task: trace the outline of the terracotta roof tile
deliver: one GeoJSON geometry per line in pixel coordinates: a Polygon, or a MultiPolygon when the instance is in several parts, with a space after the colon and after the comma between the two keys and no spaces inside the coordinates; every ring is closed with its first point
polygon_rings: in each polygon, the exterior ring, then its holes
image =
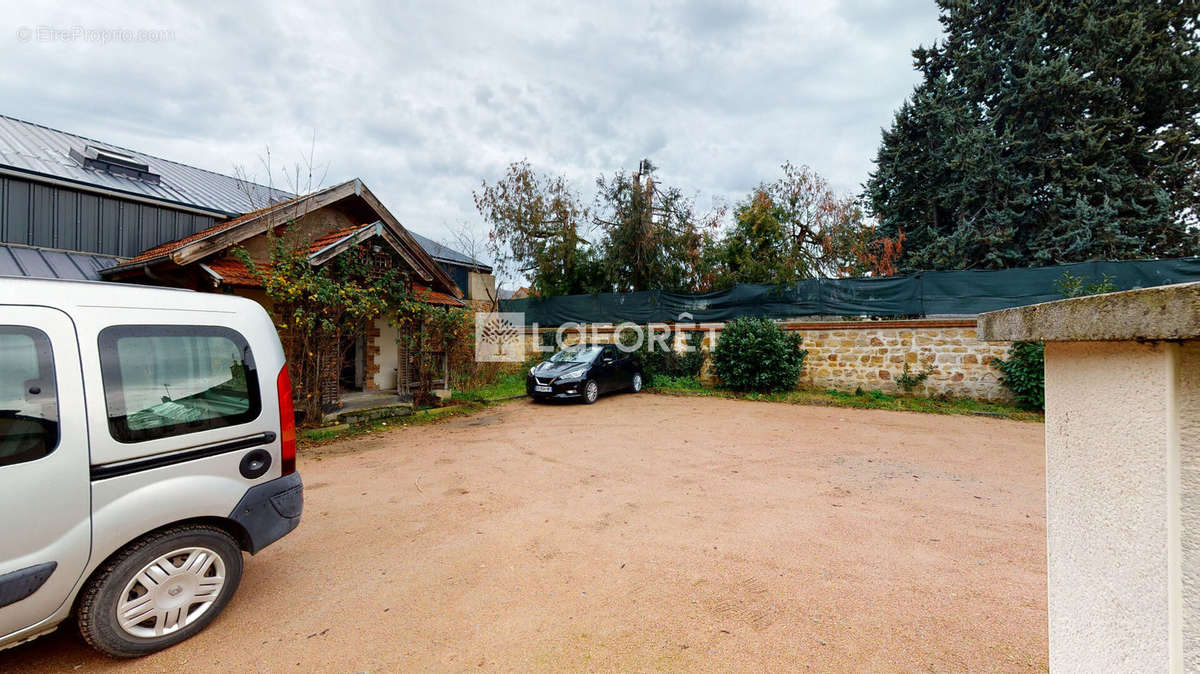
{"type": "Polygon", "coordinates": [[[356,225],[332,231],[314,240],[308,248],[308,254],[312,255],[335,243],[336,243],[349,236],[356,233],[364,227],[364,225],[356,225]]]}
{"type": "Polygon", "coordinates": [[[419,299],[429,304],[461,307],[466,305],[462,301],[448,294],[437,291],[420,284],[413,284],[413,293],[419,299]]]}
{"type": "Polygon", "coordinates": [[[203,263],[222,278],[224,284],[235,286],[256,288],[262,286],[243,262],[235,258],[225,257],[203,263]]]}

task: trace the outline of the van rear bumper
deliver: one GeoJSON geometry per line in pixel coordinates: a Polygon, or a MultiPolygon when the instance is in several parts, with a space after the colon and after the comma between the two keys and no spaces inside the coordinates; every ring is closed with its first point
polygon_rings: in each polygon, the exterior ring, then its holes
{"type": "Polygon", "coordinates": [[[296,472],[255,486],[249,489],[230,514],[230,518],[241,525],[248,534],[248,552],[255,554],[293,530],[299,523],[303,507],[303,487],[300,474],[296,472]]]}

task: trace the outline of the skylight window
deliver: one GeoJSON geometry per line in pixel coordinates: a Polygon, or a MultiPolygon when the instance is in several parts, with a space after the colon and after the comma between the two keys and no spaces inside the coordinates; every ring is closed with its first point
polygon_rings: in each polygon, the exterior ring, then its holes
{"type": "Polygon", "coordinates": [[[148,163],[139,158],[127,153],[97,146],[87,145],[81,151],[74,148],[70,150],[71,157],[85,168],[103,171],[155,184],[160,183],[160,175],[151,171],[148,163]]]}

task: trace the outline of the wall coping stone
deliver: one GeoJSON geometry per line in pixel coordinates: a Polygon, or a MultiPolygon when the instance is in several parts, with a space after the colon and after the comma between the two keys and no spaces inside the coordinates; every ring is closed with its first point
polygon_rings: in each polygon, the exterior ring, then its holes
{"type": "Polygon", "coordinates": [[[979,339],[989,341],[1107,341],[1182,340],[1200,338],[1200,281],[1068,299],[1007,309],[981,314],[977,319],[979,339]]]}

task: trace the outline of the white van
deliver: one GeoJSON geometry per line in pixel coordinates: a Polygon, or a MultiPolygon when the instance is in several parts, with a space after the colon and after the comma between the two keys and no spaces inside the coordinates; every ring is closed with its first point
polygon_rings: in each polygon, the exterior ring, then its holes
{"type": "Polygon", "coordinates": [[[202,630],[233,597],[243,570],[242,551],[256,553],[298,526],[303,500],[301,480],[295,469],[295,431],[290,382],[277,332],[264,308],[250,300],[224,295],[106,283],[0,278],[0,650],[50,631],[73,614],[86,641],[109,656],[136,657],[173,645],[202,630]]]}

